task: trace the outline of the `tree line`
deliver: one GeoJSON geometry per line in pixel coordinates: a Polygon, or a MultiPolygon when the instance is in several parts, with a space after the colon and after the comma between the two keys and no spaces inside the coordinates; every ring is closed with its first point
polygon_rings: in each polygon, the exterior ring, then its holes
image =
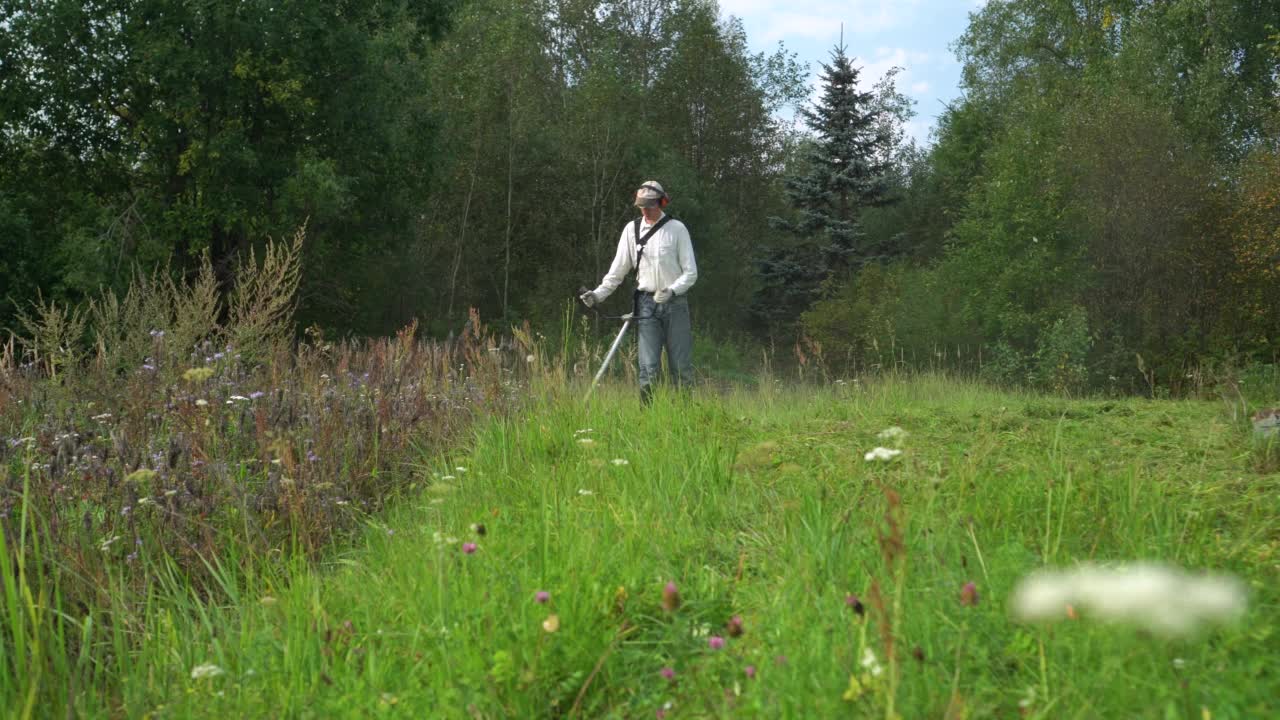
{"type": "Polygon", "coordinates": [[[134,267],[192,273],[207,254],[224,284],[237,257],[307,225],[298,324],[340,333],[385,334],[415,319],[440,336],[459,329],[473,306],[487,319],[554,324],[578,285],[596,280],[607,266],[637,183],[659,178],[674,196],[673,212],[690,226],[703,272],[697,288],[696,321],[704,332],[742,333],[850,368],[950,358],[977,365],[994,379],[1060,389],[1177,386],[1193,369],[1215,363],[1274,361],[1280,328],[1280,29],[1280,7],[1268,0],[993,0],[976,11],[953,47],[963,64],[963,95],[946,109],[927,148],[903,140],[902,125],[913,109],[892,82],[859,77],[855,48],[834,47],[815,102],[807,104],[806,67],[784,48],[753,54],[742,26],[710,0],[377,0],[358,4],[172,3],[158,0],[0,1],[0,326],[38,295],[73,302],[126,284],[134,267]],[[801,109],[802,127],[781,120],[787,108],[801,109]]]}
{"type": "Polygon", "coordinates": [[[722,17],[715,3],[698,0],[495,0],[288,4],[267,0],[206,4],[154,0],[28,3],[0,1],[2,112],[0,144],[1,319],[40,293],[73,300],[128,281],[129,269],[167,263],[177,273],[191,270],[204,252],[226,278],[235,259],[270,238],[288,237],[305,220],[308,235],[298,322],[340,332],[386,334],[416,318],[439,335],[460,328],[472,306],[489,320],[552,320],[579,284],[597,279],[611,259],[620,227],[634,214],[629,197],[640,181],[659,177],[676,198],[679,215],[696,231],[700,258],[719,269],[701,283],[704,321],[739,327],[749,298],[751,249],[768,241],[768,216],[780,210],[774,186],[785,165],[791,137],[776,111],[804,97],[804,68],[787,52],[751,53],[741,23],[722,17]]]}
{"type": "Polygon", "coordinates": [[[899,241],[900,257],[858,267],[804,310],[800,324],[812,350],[854,365],[971,363],[992,379],[1059,390],[1107,389],[1148,392],[1203,387],[1206,376],[1251,363],[1276,364],[1280,341],[1280,5],[1266,0],[993,0],[974,13],[954,48],[963,63],[963,96],[941,115],[932,146],[910,163],[895,205],[864,212],[861,231],[873,241],[899,241]]]}

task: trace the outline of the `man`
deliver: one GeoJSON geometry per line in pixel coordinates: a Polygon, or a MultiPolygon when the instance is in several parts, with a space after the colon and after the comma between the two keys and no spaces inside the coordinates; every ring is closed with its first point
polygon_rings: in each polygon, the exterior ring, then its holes
{"type": "Polygon", "coordinates": [[[668,365],[678,387],[693,385],[692,340],[689,307],[685,295],[697,280],[697,268],[689,233],[684,224],[664,213],[669,197],[657,181],[647,181],[636,192],[634,205],[641,209],[642,217],[624,226],[612,265],[597,288],[579,296],[583,303],[591,307],[603,301],[621,284],[628,273],[635,270],[637,285],[633,300],[633,315],[637,323],[640,398],[645,405],[651,401],[653,385],[660,373],[662,350],[666,349],[668,365]]]}

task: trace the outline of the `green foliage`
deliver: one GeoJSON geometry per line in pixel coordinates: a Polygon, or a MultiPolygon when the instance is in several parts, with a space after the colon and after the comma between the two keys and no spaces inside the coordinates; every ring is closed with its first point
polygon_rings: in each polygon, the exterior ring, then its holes
{"type": "Polygon", "coordinates": [[[1261,288],[1272,286],[1274,184],[1267,181],[1277,127],[1271,118],[1279,63],[1267,44],[1265,27],[1280,10],[1250,2],[1109,3],[1100,5],[1012,0],[985,4],[958,43],[967,96],[944,114],[930,152],[914,159],[901,208],[879,210],[866,225],[880,238],[904,237],[917,252],[897,269],[897,298],[873,301],[900,311],[869,314],[857,290],[834,292],[849,308],[826,307],[809,318],[812,329],[839,343],[829,353],[849,352],[876,363],[866,348],[893,342],[908,363],[937,356],[918,352],[924,331],[934,345],[974,343],[985,349],[985,376],[1072,393],[1083,389],[1177,391],[1195,386],[1198,368],[1240,356],[1271,362],[1274,348],[1266,341],[1274,316],[1261,288]],[[905,295],[911,287],[929,287],[945,301],[946,315],[940,323],[933,305],[905,295]],[[833,324],[851,323],[833,335],[833,324]]]}
{"type": "Polygon", "coordinates": [[[771,112],[802,97],[803,70],[787,52],[751,54],[740,23],[722,19],[708,3],[535,3],[483,0],[467,4],[456,16],[456,28],[438,48],[433,74],[436,112],[441,119],[441,159],[415,263],[436,268],[431,282],[413,290],[415,306],[431,309],[430,329],[441,334],[455,327],[467,307],[477,307],[484,316],[552,322],[577,286],[595,283],[611,262],[622,227],[636,214],[630,203],[633,189],[646,179],[659,179],[675,199],[668,211],[688,225],[700,263],[717,270],[701,277],[693,296],[700,326],[725,330],[744,323],[751,251],[770,242],[766,217],[778,207],[776,188],[785,132],[771,112]]]}
{"type": "Polygon", "coordinates": [[[769,218],[771,226],[794,237],[794,242],[778,243],[757,254],[758,285],[753,311],[770,335],[788,334],[799,313],[819,296],[821,285],[871,262],[880,261],[902,251],[891,243],[869,243],[860,223],[865,209],[891,203],[890,182],[903,135],[902,126],[912,113],[909,100],[895,90],[892,71],[872,92],[858,89],[859,71],[840,45],[832,51],[831,64],[823,64],[822,95],[812,108],[802,108],[802,114],[813,136],[800,146],[801,156],[784,184],[790,212],[786,216],[769,218]]]}
{"type": "Polygon", "coordinates": [[[1044,328],[1036,345],[1035,368],[1034,380],[1038,386],[1048,388],[1058,394],[1074,394],[1088,388],[1089,372],[1087,361],[1094,342],[1089,330],[1087,316],[1083,308],[1071,308],[1065,315],[1044,328]]]}
{"type": "MultiPolygon", "coordinates": [[[[902,126],[914,110],[894,85],[894,71],[869,89],[841,47],[825,67],[820,102],[804,112],[810,131],[796,134],[777,115],[806,98],[805,69],[790,52],[751,53],[743,25],[704,0],[623,3],[594,0],[372,2],[338,8],[254,1],[229,4],[0,2],[0,324],[12,329],[33,298],[105,317],[101,327],[137,326],[164,312],[119,303],[140,273],[150,285],[205,288],[182,342],[213,334],[209,311],[247,297],[233,282],[235,268],[305,223],[309,238],[296,277],[296,324],[330,335],[387,333],[414,320],[435,337],[461,333],[473,308],[509,327],[528,320],[551,326],[576,287],[594,282],[608,268],[637,183],[656,177],[669,188],[705,269],[693,293],[697,326],[724,335],[752,330],[776,350],[813,337],[828,358],[856,367],[901,363],[931,366],[1007,357],[993,373],[1051,388],[1059,382],[1038,368],[1054,324],[1082,310],[1093,343],[1084,363],[1092,385],[1109,390],[1187,389],[1197,367],[1276,359],[1275,164],[1280,7],[1259,0],[1075,3],[1062,0],[992,0],[976,11],[956,44],[966,94],[945,110],[928,149],[905,142],[902,126]],[[859,290],[864,266],[891,264],[859,290]]],[[[133,367],[147,349],[133,346],[104,362],[133,367]]]]}
{"type": "Polygon", "coordinates": [[[418,214],[432,162],[433,119],[428,112],[424,49],[442,29],[451,0],[416,3],[372,2],[335,9],[318,5],[263,2],[208,4],[69,2],[0,4],[0,22],[6,29],[0,64],[8,69],[0,148],[0,208],[6,218],[23,218],[13,256],[47,274],[36,286],[57,290],[56,298],[79,299],[105,285],[117,290],[135,262],[147,271],[172,256],[176,273],[194,269],[207,251],[223,286],[236,259],[269,237],[281,237],[310,217],[308,309],[358,323],[352,308],[337,305],[322,288],[350,264],[397,245],[418,214]]]}
{"type": "Polygon", "coordinates": [[[901,291],[898,285],[902,275],[872,263],[859,273],[855,282],[846,283],[834,294],[818,301],[801,316],[801,323],[806,336],[819,343],[833,360],[843,357],[842,369],[855,369],[854,358],[864,365],[888,367],[893,363],[893,345],[897,334],[893,323],[895,306],[892,302],[901,291]]]}
{"type": "Polygon", "coordinates": [[[83,309],[68,306],[40,297],[30,308],[19,311],[18,322],[25,334],[21,342],[32,361],[55,380],[64,369],[76,367],[85,355],[83,343],[87,323],[83,309]]]}
{"type": "MultiPolygon", "coordinates": [[[[299,228],[291,244],[268,244],[260,265],[252,251],[238,270],[235,287],[229,302],[227,340],[250,363],[267,359],[291,340],[293,316],[297,290],[300,285],[304,230],[299,228]]],[[[184,329],[188,318],[180,316],[175,324],[184,329]]],[[[207,301],[207,295],[197,294],[199,308],[207,301]]],[[[198,322],[209,316],[198,312],[195,318],[198,322]]]]}

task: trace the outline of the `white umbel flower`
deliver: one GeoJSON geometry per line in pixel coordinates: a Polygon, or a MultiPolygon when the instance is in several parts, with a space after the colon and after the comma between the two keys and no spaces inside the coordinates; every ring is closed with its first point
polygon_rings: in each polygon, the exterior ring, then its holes
{"type": "Polygon", "coordinates": [[[896,441],[904,438],[909,434],[904,429],[898,426],[892,426],[878,433],[877,437],[882,440],[887,440],[896,441]]]}
{"type": "Polygon", "coordinates": [[[876,447],[874,450],[865,453],[865,461],[887,461],[891,460],[902,453],[902,450],[882,447],[876,447]]]}
{"type": "Polygon", "coordinates": [[[873,651],[869,648],[865,648],[863,656],[861,660],[861,665],[871,676],[876,677],[882,674],[883,669],[873,651]]]}
{"type": "Polygon", "coordinates": [[[1024,621],[1055,620],[1066,616],[1066,606],[1071,606],[1089,615],[1105,621],[1130,623],[1162,635],[1185,635],[1204,625],[1228,621],[1242,615],[1246,605],[1245,589],[1241,582],[1232,576],[1206,574],[1194,575],[1177,568],[1148,563],[1140,563],[1112,568],[1084,565],[1070,571],[1040,571],[1022,580],[1015,589],[1011,604],[1015,616],[1024,621]]]}
{"type": "Polygon", "coordinates": [[[194,667],[191,671],[191,678],[196,680],[215,677],[224,674],[223,669],[213,664],[206,663],[194,667]]]}

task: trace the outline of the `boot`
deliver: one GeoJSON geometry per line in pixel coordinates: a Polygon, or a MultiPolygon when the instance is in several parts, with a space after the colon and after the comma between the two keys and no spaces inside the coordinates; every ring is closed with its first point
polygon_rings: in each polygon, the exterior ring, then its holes
{"type": "Polygon", "coordinates": [[[640,387],[640,398],[642,406],[648,407],[652,404],[653,390],[652,385],[645,385],[640,387]]]}

